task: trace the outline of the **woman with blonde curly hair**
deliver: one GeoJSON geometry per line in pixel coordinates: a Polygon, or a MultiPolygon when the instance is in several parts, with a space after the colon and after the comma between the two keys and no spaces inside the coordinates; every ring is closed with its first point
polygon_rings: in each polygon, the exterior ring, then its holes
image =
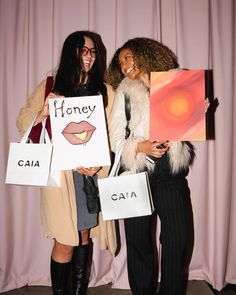
{"type": "MultiPolygon", "coordinates": [[[[107,81],[116,91],[116,95],[109,123],[109,132],[112,151],[116,153],[119,147],[123,146],[121,161],[122,170],[130,170],[134,172],[148,171],[155,208],[154,214],[159,216],[161,223],[161,230],[160,241],[162,246],[161,253],[161,278],[159,295],[176,295],[185,294],[183,281],[182,268],[184,260],[184,253],[187,237],[186,204],[190,193],[186,177],[194,156],[193,146],[187,142],[149,142],[149,101],[150,71],[168,71],[178,67],[177,59],[174,53],[167,47],[161,43],[148,38],[135,38],[129,40],[120,48],[116,52],[106,73],[107,81]],[[125,111],[125,97],[129,97],[131,113],[129,124],[130,132],[128,138],[126,131],[127,121],[125,111]]],[[[131,289],[134,295],[156,295],[157,279],[155,272],[154,246],[152,236],[152,226],[153,216],[144,216],[124,219],[127,249],[128,276],[131,289]]]]}

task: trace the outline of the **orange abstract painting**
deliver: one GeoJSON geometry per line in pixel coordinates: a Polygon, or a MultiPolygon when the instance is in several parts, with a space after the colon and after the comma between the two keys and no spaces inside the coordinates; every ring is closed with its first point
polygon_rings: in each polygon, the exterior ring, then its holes
{"type": "Polygon", "coordinates": [[[159,72],[152,72],[151,75],[150,100],[150,141],[173,140],[183,141],[206,140],[205,114],[205,74],[204,70],[175,70],[177,71],[159,72]]]}

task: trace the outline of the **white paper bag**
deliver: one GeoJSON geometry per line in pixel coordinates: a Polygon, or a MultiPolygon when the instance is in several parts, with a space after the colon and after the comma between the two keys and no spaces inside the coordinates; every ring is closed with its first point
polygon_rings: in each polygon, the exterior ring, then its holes
{"type": "Polygon", "coordinates": [[[120,165],[120,161],[123,147],[119,146],[117,150],[113,166],[110,173],[108,178],[98,179],[98,184],[101,206],[102,215],[104,220],[110,220],[127,218],[132,217],[143,216],[152,214],[154,208],[153,203],[148,176],[147,172],[143,172],[134,174],[131,174],[131,172],[125,172],[121,175],[117,176],[120,165]]]}
{"type": "Polygon", "coordinates": [[[6,177],[5,183],[10,184],[24,185],[41,186],[48,186],[49,175],[52,150],[52,145],[51,143],[45,127],[45,122],[43,122],[43,126],[40,138],[40,143],[36,144],[31,143],[27,143],[29,134],[34,124],[36,117],[36,115],[34,119],[26,131],[20,143],[11,143],[10,146],[9,151],[7,168],[6,177]]]}
{"type": "Polygon", "coordinates": [[[141,172],[141,173],[118,176],[119,177],[111,177],[103,179],[98,179],[98,184],[101,206],[102,215],[104,220],[122,219],[132,217],[143,216],[152,214],[153,210],[153,204],[152,200],[147,172],[141,172]]]}

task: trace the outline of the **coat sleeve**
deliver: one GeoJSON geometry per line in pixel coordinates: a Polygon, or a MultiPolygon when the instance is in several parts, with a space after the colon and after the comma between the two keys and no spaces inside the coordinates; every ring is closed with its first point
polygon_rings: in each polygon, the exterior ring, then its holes
{"type": "Polygon", "coordinates": [[[44,96],[45,92],[46,80],[43,80],[37,87],[34,91],[27,99],[26,106],[22,107],[20,111],[16,121],[16,125],[21,135],[23,135],[23,134],[29,125],[33,118],[35,113],[37,113],[42,109],[44,102],[44,96]]]}
{"type": "MultiPolygon", "coordinates": [[[[137,147],[138,143],[143,141],[145,137],[138,136],[134,134],[134,130],[135,126],[133,126],[132,121],[132,109],[131,110],[131,123],[130,125],[131,133],[128,139],[125,139],[125,130],[127,123],[125,112],[125,107],[124,96],[123,92],[118,89],[113,106],[109,123],[109,134],[111,146],[112,151],[115,153],[122,148],[121,165],[126,169],[134,172],[141,171],[146,165],[146,161],[145,154],[141,153],[137,153],[137,147]]],[[[132,105],[131,103],[131,109],[132,105]]]]}
{"type": "Polygon", "coordinates": [[[118,90],[116,94],[115,99],[108,124],[109,128],[109,135],[111,147],[111,149],[115,154],[120,147],[120,146],[124,144],[125,142],[125,129],[127,122],[125,115],[125,112],[124,97],[123,93],[118,90]]]}

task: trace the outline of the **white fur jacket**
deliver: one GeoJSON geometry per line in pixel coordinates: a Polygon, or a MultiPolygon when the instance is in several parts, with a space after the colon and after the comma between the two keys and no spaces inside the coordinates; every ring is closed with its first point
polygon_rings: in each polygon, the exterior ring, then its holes
{"type": "MultiPolygon", "coordinates": [[[[138,80],[132,80],[125,78],[118,87],[109,123],[109,131],[111,148],[114,153],[118,152],[119,149],[123,147],[121,160],[121,164],[126,170],[130,170],[134,172],[141,171],[146,167],[150,170],[154,169],[154,164],[151,164],[146,158],[146,154],[136,152],[138,143],[148,139],[149,135],[149,107],[150,103],[148,90],[144,83],[138,80]],[[127,122],[125,112],[124,92],[130,96],[131,112],[131,119],[129,125],[131,132],[129,138],[125,140],[125,129],[127,122]]],[[[172,174],[178,173],[179,170],[183,168],[188,168],[192,162],[194,154],[193,146],[188,142],[170,142],[170,146],[168,153],[172,174]]]]}

